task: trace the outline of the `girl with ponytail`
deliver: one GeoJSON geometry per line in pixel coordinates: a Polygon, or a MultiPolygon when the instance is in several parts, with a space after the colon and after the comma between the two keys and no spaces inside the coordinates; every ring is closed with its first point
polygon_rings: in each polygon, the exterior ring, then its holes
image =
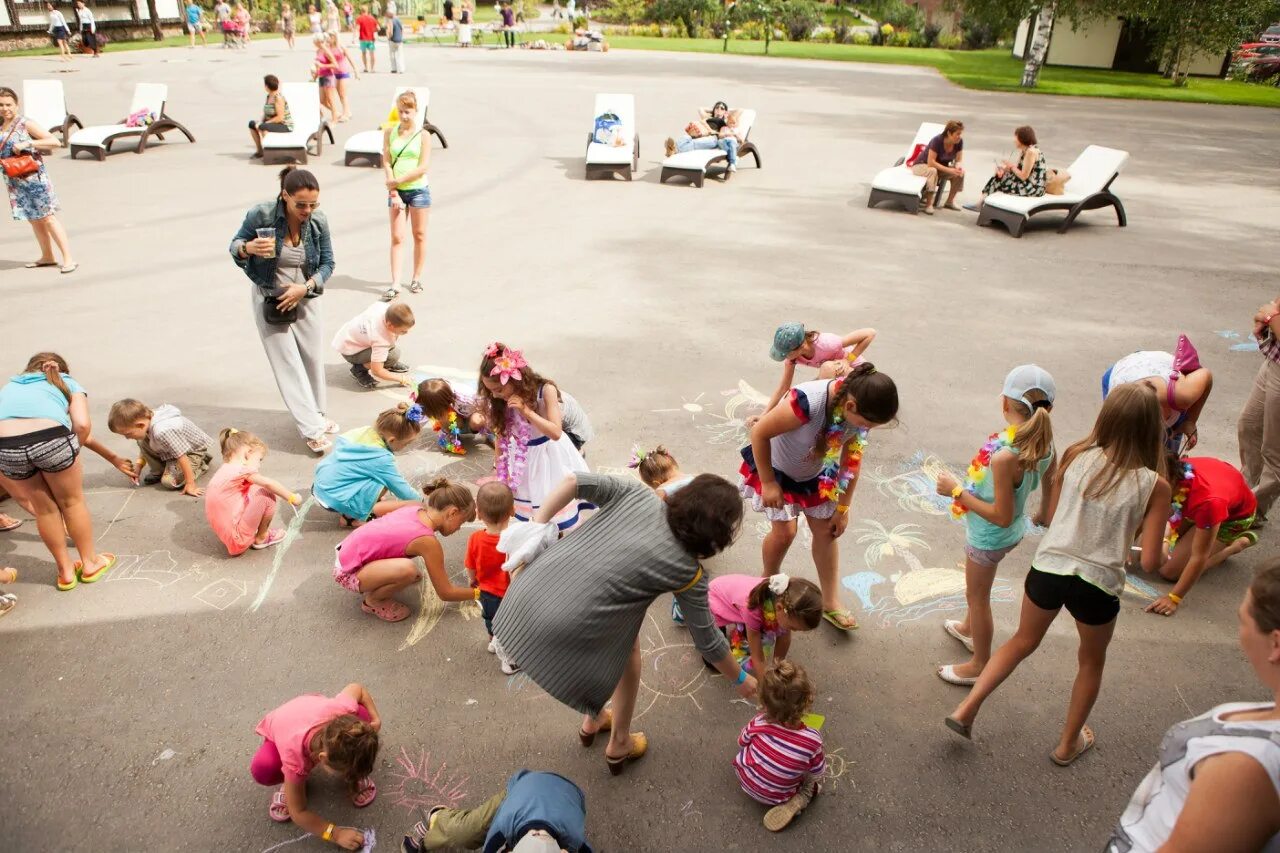
{"type": "Polygon", "coordinates": [[[792,631],[810,631],[817,627],[822,617],[822,596],[817,585],[807,580],[790,577],[784,574],[776,574],[764,579],[746,575],[724,575],[713,578],[708,586],[708,602],[716,625],[725,635],[735,658],[743,669],[759,678],[771,664],[787,657],[792,631]]]}
{"type": "Polygon", "coordinates": [[[848,512],[869,430],[894,421],[899,406],[895,382],[866,361],[853,367],[847,376],[831,380],[821,379],[799,384],[750,428],[751,444],[742,449],[741,494],[772,523],[763,545],[764,576],[776,575],[796,534],[798,517],[804,515],[813,535],[812,551],[821,586],[823,618],[844,632],[857,628],[857,622],[838,597],[838,540],[848,525],[848,512]]]}
{"type": "MultiPolygon", "coordinates": [[[[1035,365],[1024,365],[1014,368],[1005,379],[1001,400],[1006,427],[992,434],[972,460],[963,483],[946,471],[937,478],[937,493],[953,498],[952,514],[967,521],[965,576],[968,609],[963,620],[945,620],[943,629],[973,654],[965,664],[940,666],[936,671],[941,679],[962,686],[973,685],[990,658],[994,627],[989,597],[999,562],[1018,545],[1026,532],[1025,505],[1030,494],[1047,478],[1051,480],[1056,465],[1050,416],[1057,388],[1050,373],[1035,365]]],[[[1032,523],[1043,525],[1047,516],[1049,493],[1047,486],[1041,492],[1041,506],[1032,523]]]]}

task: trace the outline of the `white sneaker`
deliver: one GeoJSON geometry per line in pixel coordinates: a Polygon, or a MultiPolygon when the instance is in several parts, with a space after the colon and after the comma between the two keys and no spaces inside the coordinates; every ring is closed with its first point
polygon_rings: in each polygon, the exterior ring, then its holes
{"type": "Polygon", "coordinates": [[[733,173],[737,171],[737,167],[736,164],[732,164],[728,166],[728,172],[733,173]]]}
{"type": "Polygon", "coordinates": [[[504,658],[500,660],[500,668],[504,675],[512,675],[520,672],[520,667],[516,662],[504,658]]]}
{"type": "Polygon", "coordinates": [[[492,654],[496,654],[495,638],[491,637],[491,638],[487,646],[488,653],[492,654]]]}

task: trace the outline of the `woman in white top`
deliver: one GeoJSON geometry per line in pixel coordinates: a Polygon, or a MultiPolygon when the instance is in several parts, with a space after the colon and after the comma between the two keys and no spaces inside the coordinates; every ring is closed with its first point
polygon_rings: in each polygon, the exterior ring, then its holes
{"type": "Polygon", "coordinates": [[[61,61],[71,61],[72,56],[69,45],[69,39],[70,31],[64,14],[56,8],[53,3],[49,1],[46,5],[49,17],[48,31],[59,49],[59,53],[61,61]]]}
{"type": "Polygon", "coordinates": [[[1136,382],[1146,382],[1156,389],[1166,430],[1166,440],[1171,451],[1189,452],[1198,441],[1197,424],[1199,416],[1212,390],[1213,376],[1209,368],[1201,367],[1183,373],[1174,367],[1175,355],[1161,351],[1138,351],[1125,356],[1113,364],[1102,376],[1102,389],[1104,399],[1116,386],[1136,382]]]}
{"type": "Polygon", "coordinates": [[[1155,390],[1142,383],[1116,387],[1104,402],[1090,436],[1068,447],[1052,487],[1047,513],[1050,526],[1038,549],[1026,579],[1019,625],[1014,636],[994,654],[966,699],[946,719],[947,726],[967,739],[983,701],[1035,650],[1061,609],[1065,607],[1076,622],[1080,641],[1078,670],[1060,740],[1050,756],[1057,765],[1065,767],[1094,745],[1094,734],[1085,723],[1099,692],[1108,647],[1114,630],[1126,577],[1125,565],[1131,542],[1141,530],[1143,570],[1153,572],[1161,565],[1163,537],[1170,510],[1171,488],[1164,476],[1163,427],[1155,390]]]}
{"type": "Polygon", "coordinates": [[[1273,694],[1272,701],[1227,703],[1169,729],[1161,743],[1157,763],[1138,787],[1112,835],[1107,850],[1115,853],[1167,850],[1224,853],[1280,850],[1280,560],[1273,560],[1255,577],[1238,610],[1240,646],[1265,689],[1273,694]]]}

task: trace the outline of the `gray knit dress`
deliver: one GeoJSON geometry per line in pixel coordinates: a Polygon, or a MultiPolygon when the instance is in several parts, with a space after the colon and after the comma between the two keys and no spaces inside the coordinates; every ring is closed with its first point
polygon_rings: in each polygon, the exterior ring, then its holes
{"type": "Polygon", "coordinates": [[[705,658],[717,662],[730,652],[726,639],[716,628],[707,600],[708,579],[704,572],[692,586],[688,586],[698,572],[698,561],[674,538],[666,519],[666,505],[649,487],[628,478],[579,473],[577,497],[601,508],[581,528],[552,545],[512,581],[492,626],[503,648],[535,683],[563,703],[585,714],[598,714],[612,695],[638,636],[648,607],[659,595],[676,592],[692,641],[705,658]]]}

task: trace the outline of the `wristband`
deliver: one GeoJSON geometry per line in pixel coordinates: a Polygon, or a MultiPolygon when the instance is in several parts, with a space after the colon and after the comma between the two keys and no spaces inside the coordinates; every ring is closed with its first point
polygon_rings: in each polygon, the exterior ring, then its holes
{"type": "Polygon", "coordinates": [[[847,514],[849,511],[849,505],[837,505],[836,511],[841,514],[847,514]]]}
{"type": "Polygon", "coordinates": [[[964,491],[963,486],[958,484],[951,490],[950,495],[953,500],[958,500],[964,491]]]}
{"type": "Polygon", "coordinates": [[[335,824],[329,823],[322,835],[322,839],[328,842],[333,840],[332,836],[335,828],[335,824]]]}
{"type": "Polygon", "coordinates": [[[1182,602],[1182,597],[1172,592],[1169,592],[1166,597],[1170,599],[1175,605],[1180,605],[1182,602]]]}
{"type": "Polygon", "coordinates": [[[738,686],[744,683],[747,677],[747,673],[745,669],[740,667],[738,677],[736,683],[738,686]]]}
{"type": "Polygon", "coordinates": [[[474,588],[474,600],[479,601],[481,596],[481,591],[478,586],[474,588]]]}

